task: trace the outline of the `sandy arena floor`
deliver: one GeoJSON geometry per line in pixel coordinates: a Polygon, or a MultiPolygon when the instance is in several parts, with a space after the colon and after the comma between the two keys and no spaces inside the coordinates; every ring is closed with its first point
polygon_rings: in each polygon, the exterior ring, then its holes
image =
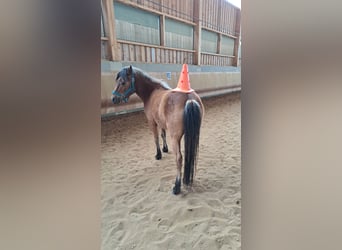
{"type": "Polygon", "coordinates": [[[143,112],[108,118],[102,121],[101,140],[102,162],[102,192],[101,196],[102,212],[102,250],[125,249],[145,249],[149,250],[158,249],[241,249],[241,111],[240,94],[232,94],[204,100],[205,114],[201,129],[198,165],[192,191],[188,191],[182,187],[182,193],[176,196],[171,193],[176,174],[175,155],[171,152],[164,154],[162,160],[158,161],[154,159],[155,149],[152,133],[149,129],[143,112]]]}

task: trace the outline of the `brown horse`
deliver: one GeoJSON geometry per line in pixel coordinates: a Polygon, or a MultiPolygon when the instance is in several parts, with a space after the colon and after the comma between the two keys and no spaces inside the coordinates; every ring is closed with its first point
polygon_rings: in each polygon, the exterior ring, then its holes
{"type": "Polygon", "coordinates": [[[181,139],[184,133],[184,169],[183,184],[188,186],[192,184],[198,151],[201,121],[204,113],[204,108],[200,98],[195,92],[187,93],[180,92],[170,88],[166,83],[150,76],[141,70],[131,66],[123,68],[117,75],[116,80],[116,87],[114,91],[112,100],[115,105],[123,102],[127,102],[131,94],[136,93],[142,100],[144,104],[144,111],[148,121],[149,126],[153,133],[156,147],[156,159],[160,160],[162,156],[159,143],[158,128],[161,130],[161,135],[163,142],[163,152],[168,152],[168,146],[166,140],[166,129],[170,134],[173,152],[176,154],[177,174],[173,194],[179,194],[181,190],[181,179],[182,155],[180,147],[181,139]]]}

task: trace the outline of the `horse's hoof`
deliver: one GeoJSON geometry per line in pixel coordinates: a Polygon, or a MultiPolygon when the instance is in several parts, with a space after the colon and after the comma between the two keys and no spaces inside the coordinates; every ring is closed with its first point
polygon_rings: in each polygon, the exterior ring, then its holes
{"type": "Polygon", "coordinates": [[[173,187],[173,193],[174,195],[178,195],[180,192],[181,191],[180,186],[176,185],[173,187]]]}
{"type": "Polygon", "coordinates": [[[164,146],[162,150],[163,150],[163,152],[167,153],[168,151],[168,147],[166,146],[164,146]]]}
{"type": "Polygon", "coordinates": [[[160,160],[162,157],[161,153],[160,155],[158,154],[155,156],[156,160],[160,160]]]}

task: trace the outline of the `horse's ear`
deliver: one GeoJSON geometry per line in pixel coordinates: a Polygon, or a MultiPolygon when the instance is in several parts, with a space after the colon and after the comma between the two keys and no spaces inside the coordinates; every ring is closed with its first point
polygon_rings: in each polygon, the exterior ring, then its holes
{"type": "Polygon", "coordinates": [[[129,76],[130,75],[131,75],[133,71],[132,66],[131,64],[130,67],[129,67],[127,72],[129,76]]]}

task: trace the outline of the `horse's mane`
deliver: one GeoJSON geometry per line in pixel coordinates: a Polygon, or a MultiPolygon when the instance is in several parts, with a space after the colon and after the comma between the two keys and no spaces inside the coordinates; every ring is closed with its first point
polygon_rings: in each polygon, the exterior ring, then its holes
{"type": "Polygon", "coordinates": [[[140,69],[133,67],[134,72],[142,77],[146,83],[150,84],[156,87],[160,87],[164,89],[171,89],[171,87],[165,82],[159,79],[153,77],[149,75],[145,72],[140,69]]]}

